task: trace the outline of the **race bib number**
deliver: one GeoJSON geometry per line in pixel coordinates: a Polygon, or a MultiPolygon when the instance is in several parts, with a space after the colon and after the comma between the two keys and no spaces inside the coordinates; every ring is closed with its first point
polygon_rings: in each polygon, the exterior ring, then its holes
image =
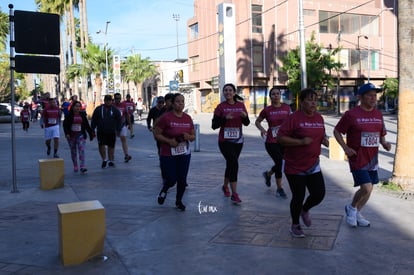
{"type": "Polygon", "coordinates": [[[379,132],[362,132],[361,135],[361,146],[364,147],[378,147],[379,145],[380,140],[380,136],[379,132]]]}
{"type": "Polygon", "coordinates": [[[71,131],[76,132],[80,132],[81,130],[81,125],[79,124],[72,124],[71,129],[71,131]]]}
{"type": "Polygon", "coordinates": [[[279,131],[279,126],[274,126],[276,127],[271,127],[271,129],[272,137],[275,138],[277,137],[278,129],[279,131]]]}
{"type": "Polygon", "coordinates": [[[174,155],[172,156],[187,154],[188,150],[187,142],[180,142],[176,147],[172,147],[171,150],[171,155],[174,155]]]}
{"type": "Polygon", "coordinates": [[[240,136],[240,128],[224,128],[224,139],[238,139],[240,136]]]}
{"type": "Polygon", "coordinates": [[[56,124],[57,122],[56,118],[48,118],[48,124],[56,124]]]}

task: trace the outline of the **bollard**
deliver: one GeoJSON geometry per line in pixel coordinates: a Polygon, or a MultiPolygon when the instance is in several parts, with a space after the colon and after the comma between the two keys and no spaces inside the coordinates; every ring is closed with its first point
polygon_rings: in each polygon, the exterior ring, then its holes
{"type": "Polygon", "coordinates": [[[200,134],[200,124],[196,124],[194,125],[195,127],[195,135],[194,150],[195,152],[199,152],[200,150],[199,136],[200,134]]]}

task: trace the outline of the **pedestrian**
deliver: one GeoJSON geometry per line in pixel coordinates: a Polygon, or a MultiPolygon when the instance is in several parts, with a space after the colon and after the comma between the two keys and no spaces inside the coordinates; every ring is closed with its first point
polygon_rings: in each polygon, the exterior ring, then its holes
{"type": "Polygon", "coordinates": [[[63,124],[64,132],[70,148],[73,167],[75,173],[79,171],[78,160],[79,157],[80,169],[81,174],[87,174],[87,169],[85,163],[85,148],[87,136],[88,133],[91,142],[94,137],[94,133],[90,126],[85,112],[81,112],[81,102],[77,101],[74,101],[70,110],[64,119],[63,124]]]}
{"type": "Polygon", "coordinates": [[[139,122],[140,120],[141,122],[143,112],[144,110],[144,105],[142,99],[143,98],[138,98],[136,108],[139,122]]]}
{"type": "Polygon", "coordinates": [[[57,102],[55,98],[50,98],[49,96],[48,100],[48,104],[44,104],[45,108],[42,112],[41,124],[41,128],[44,128],[45,139],[45,143],[47,147],[47,155],[50,155],[51,151],[51,141],[53,138],[54,152],[54,158],[59,158],[58,154],[57,154],[59,146],[60,130],[60,123],[61,115],[59,107],[57,106],[57,102]]]}
{"type": "Polygon", "coordinates": [[[121,102],[121,94],[119,93],[115,93],[114,95],[114,99],[115,101],[113,105],[114,106],[120,111],[121,115],[121,121],[122,127],[119,135],[124,155],[124,162],[129,162],[132,158],[129,154],[127,140],[128,130],[131,126],[131,122],[130,115],[127,109],[127,105],[125,101],[121,102]]]}
{"type": "Polygon", "coordinates": [[[20,118],[22,125],[23,130],[27,132],[28,132],[30,121],[30,117],[29,104],[27,103],[23,106],[23,110],[20,113],[20,118]]]}
{"type": "Polygon", "coordinates": [[[344,151],[347,157],[354,182],[354,187],[360,187],[354,194],[352,202],[345,206],[346,218],[346,222],[353,227],[360,226],[365,227],[370,226],[370,222],[362,216],[361,211],[368,201],[373,190],[373,186],[379,182],[378,173],[378,153],[380,143],[386,151],[391,151],[391,144],[385,140],[386,130],[382,114],[376,107],[377,99],[377,92],[381,90],[377,88],[371,83],[366,83],[359,88],[357,96],[360,101],[360,105],[353,108],[345,113],[334,128],[334,135],[337,141],[344,151]],[[342,135],[346,135],[346,143],[344,139],[342,135]]]}
{"type": "Polygon", "coordinates": [[[136,112],[136,108],[135,104],[132,99],[130,94],[128,94],[126,95],[126,99],[124,102],[125,106],[126,104],[127,111],[130,116],[130,125],[129,130],[130,134],[130,138],[132,138],[135,136],[134,131],[134,120],[135,122],[134,115],[135,110],[136,112]]]}
{"type": "Polygon", "coordinates": [[[212,121],[212,129],[214,130],[220,128],[218,138],[218,145],[221,153],[226,161],[226,166],[224,176],[224,182],[222,188],[223,193],[226,197],[230,197],[229,183],[231,190],[231,202],[238,204],[242,202],[237,191],[237,185],[239,164],[238,160],[243,146],[244,140],[242,125],[248,126],[250,122],[247,110],[240,96],[236,94],[236,86],[230,83],[228,83],[223,86],[223,93],[225,100],[216,107],[212,121]]]}
{"type": "Polygon", "coordinates": [[[300,225],[299,218],[301,217],[304,223],[307,227],[311,226],[311,218],[309,210],[319,204],[323,199],[325,195],[325,182],[321,170],[319,156],[321,152],[321,144],[329,147],[329,142],[325,134],[324,118],[316,111],[317,101],[317,94],[313,89],[307,88],[301,91],[299,96],[300,108],[286,119],[279,129],[277,136],[278,141],[285,149],[284,157],[285,161],[284,172],[288,181],[292,195],[290,206],[290,211],[292,223],[290,230],[293,237],[301,238],[305,237],[304,233],[300,225]],[[305,201],[306,188],[309,194],[305,201]]]}
{"type": "Polygon", "coordinates": [[[104,95],[104,103],[97,107],[95,109],[92,116],[91,125],[92,130],[95,131],[97,129],[96,135],[98,142],[98,147],[102,162],[101,168],[111,167],[115,167],[114,160],[114,153],[116,140],[116,136],[120,133],[122,127],[121,118],[121,113],[116,107],[112,106],[113,100],[111,95],[104,95]]]}
{"type": "Polygon", "coordinates": [[[256,127],[260,130],[261,135],[265,140],[265,148],[267,152],[272,159],[274,163],[270,170],[262,172],[265,179],[265,183],[269,188],[271,185],[271,176],[275,173],[276,184],[277,186],[276,195],[284,198],[288,198],[283,188],[282,183],[283,148],[278,142],[276,137],[280,126],[289,115],[291,113],[290,106],[281,102],[281,91],[274,87],[269,91],[269,96],[271,101],[271,105],[264,108],[260,113],[255,122],[256,127]],[[267,130],[260,124],[265,118],[268,124],[267,130]]]}
{"type": "Polygon", "coordinates": [[[66,97],[61,105],[61,110],[63,113],[65,118],[69,113],[69,107],[71,104],[71,103],[66,97]]]}
{"type": "Polygon", "coordinates": [[[191,152],[189,143],[195,139],[195,134],[194,125],[191,117],[187,114],[183,112],[185,105],[184,96],[180,94],[175,94],[172,100],[173,111],[163,114],[158,121],[154,129],[154,137],[161,143],[160,154],[161,169],[165,177],[163,186],[158,196],[158,204],[162,205],[166,198],[168,190],[177,183],[176,206],[180,211],[185,211],[186,207],[183,203],[182,199],[186,189],[187,183],[187,176],[189,169],[191,156],[191,152]]]}

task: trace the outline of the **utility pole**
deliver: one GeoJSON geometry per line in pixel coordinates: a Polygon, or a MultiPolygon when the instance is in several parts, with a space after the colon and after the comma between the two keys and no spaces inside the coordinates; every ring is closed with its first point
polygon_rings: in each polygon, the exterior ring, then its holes
{"type": "Polygon", "coordinates": [[[173,18],[176,22],[176,36],[177,52],[177,61],[179,58],[179,48],[178,33],[178,22],[180,19],[180,15],[178,14],[173,14],[173,18]]]}

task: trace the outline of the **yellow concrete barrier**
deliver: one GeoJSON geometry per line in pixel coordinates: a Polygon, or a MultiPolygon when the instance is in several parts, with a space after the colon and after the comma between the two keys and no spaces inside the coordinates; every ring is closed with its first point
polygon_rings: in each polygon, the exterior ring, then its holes
{"type": "Polygon", "coordinates": [[[52,159],[40,159],[39,162],[40,185],[40,189],[45,190],[60,188],[64,186],[64,160],[59,158],[52,159]]]}
{"type": "Polygon", "coordinates": [[[74,202],[75,203],[58,204],[59,228],[59,233],[60,257],[64,266],[80,264],[90,259],[103,253],[105,234],[105,209],[99,201],[95,200],[94,201],[74,202]]]}
{"type": "MultiPolygon", "coordinates": [[[[333,160],[347,160],[347,155],[346,157],[345,153],[342,148],[336,140],[335,137],[330,137],[329,140],[329,158],[333,160]]],[[[346,143],[346,139],[344,139],[345,141],[346,143]]]]}

